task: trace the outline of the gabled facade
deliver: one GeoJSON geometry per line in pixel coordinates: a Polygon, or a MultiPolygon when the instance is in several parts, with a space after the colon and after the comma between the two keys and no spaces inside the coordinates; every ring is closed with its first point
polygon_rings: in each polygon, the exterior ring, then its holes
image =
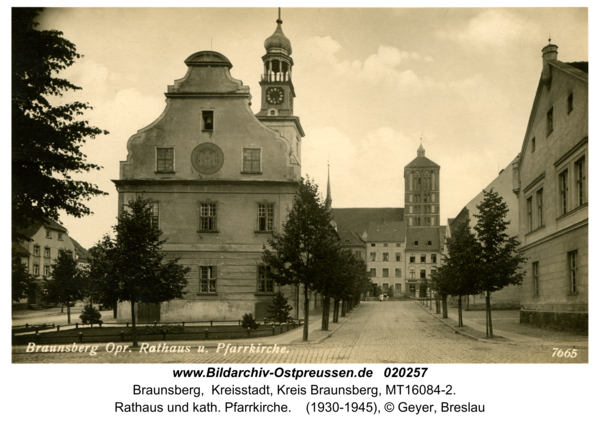
{"type": "MultiPolygon", "coordinates": [[[[171,257],[181,257],[180,263],[191,268],[184,298],[155,306],[141,304],[137,311],[140,321],[157,321],[238,320],[247,312],[263,319],[277,287],[267,277],[261,259],[263,247],[273,232],[281,230],[288,208],[292,207],[300,171],[301,138],[304,134],[298,118],[293,115],[293,95],[291,45],[283,33],[278,19],[276,32],[265,41],[264,71],[261,78],[262,110],[255,116],[250,107],[251,96],[248,87],[230,75],[232,65],[224,55],[213,51],[202,51],[191,55],[184,61],[188,67],[186,75],[167,88],[165,110],[155,122],[140,130],[128,140],[128,160],[121,162],[120,178],[114,181],[119,192],[119,210],[133,198],[142,196],[154,203],[155,221],[168,241],[162,247],[171,257]]],[[[282,287],[292,305],[298,310],[297,292],[288,287],[282,287]]],[[[130,318],[127,306],[119,308],[118,320],[124,321],[130,318]]]]}
{"type": "Polygon", "coordinates": [[[406,293],[406,274],[405,257],[406,235],[406,226],[404,221],[394,222],[389,222],[382,221],[378,222],[371,222],[365,236],[367,259],[366,257],[367,270],[369,271],[372,282],[381,288],[382,293],[392,294],[394,296],[400,296],[406,293]]]}
{"type": "Polygon", "coordinates": [[[527,263],[528,271],[521,290],[521,322],[539,325],[587,330],[588,304],[588,171],[589,160],[588,139],[588,62],[564,63],[557,60],[557,45],[550,44],[543,49],[543,67],[521,152],[519,161],[513,168],[513,189],[519,200],[519,228],[522,250],[529,259],[527,263]]]}
{"type": "Polygon", "coordinates": [[[420,282],[429,282],[432,274],[441,263],[441,257],[445,252],[445,242],[446,226],[424,227],[409,227],[407,229],[407,233],[405,253],[406,257],[406,292],[411,297],[427,296],[426,285],[420,282]]]}

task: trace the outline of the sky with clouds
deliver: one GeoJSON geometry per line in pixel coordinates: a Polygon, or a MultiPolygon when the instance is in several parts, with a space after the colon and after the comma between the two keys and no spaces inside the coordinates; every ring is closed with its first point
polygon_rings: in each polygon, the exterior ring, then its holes
{"type": "MultiPolygon", "coordinates": [[[[403,207],[403,169],[415,156],[421,138],[428,157],[441,166],[441,223],[454,216],[504,169],[520,151],[542,66],[541,49],[547,44],[549,35],[558,47],[559,61],[588,61],[588,10],[584,8],[282,8],[283,31],[292,43],[294,64],[295,110],[306,133],[302,148],[302,169],[325,191],[329,161],[334,207],[403,207]]],[[[117,194],[111,179],[119,178],[119,161],[125,160],[127,139],[152,122],[164,111],[166,87],[186,74],[185,58],[200,50],[214,50],[224,54],[232,63],[231,75],[250,87],[255,113],[260,107],[259,81],[262,68],[263,42],[276,30],[277,8],[188,8],[182,9],[48,8],[39,19],[39,29],[58,29],[85,57],[60,74],[84,89],[63,97],[63,101],[84,100],[95,108],[85,116],[91,124],[111,132],[88,142],[84,149],[90,162],[103,166],[103,170],[81,176],[111,194],[88,202],[95,215],[79,219],[62,217],[72,236],[88,249],[116,223],[117,194]]]]}

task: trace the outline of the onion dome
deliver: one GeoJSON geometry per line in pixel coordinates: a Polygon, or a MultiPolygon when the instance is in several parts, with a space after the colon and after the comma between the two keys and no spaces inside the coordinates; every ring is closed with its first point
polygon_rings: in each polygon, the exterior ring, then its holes
{"type": "Polygon", "coordinates": [[[270,37],[266,39],[264,45],[267,52],[268,52],[272,49],[280,49],[285,51],[288,55],[292,55],[292,49],[290,40],[285,36],[281,28],[282,20],[277,18],[277,27],[274,33],[270,37]]]}

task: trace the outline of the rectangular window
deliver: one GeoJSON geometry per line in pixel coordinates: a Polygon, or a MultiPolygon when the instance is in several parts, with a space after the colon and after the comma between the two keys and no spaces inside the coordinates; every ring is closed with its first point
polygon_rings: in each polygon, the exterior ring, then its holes
{"type": "Polygon", "coordinates": [[[216,231],[217,229],[216,220],[217,222],[216,204],[212,203],[200,203],[200,231],[216,231]]]}
{"type": "Polygon", "coordinates": [[[538,297],[539,293],[539,262],[533,262],[532,264],[532,268],[533,288],[533,295],[538,297]]]}
{"type": "Polygon", "coordinates": [[[395,284],[395,292],[396,294],[400,294],[401,292],[401,288],[402,284],[395,284]]]}
{"type": "Polygon", "coordinates": [[[33,274],[35,275],[39,275],[39,266],[38,264],[34,264],[33,267],[33,274]]]}
{"type": "Polygon", "coordinates": [[[383,245],[384,247],[388,247],[388,243],[384,243],[383,245]]]}
{"type": "Polygon", "coordinates": [[[383,283],[382,285],[382,289],[383,293],[387,293],[389,288],[389,284],[387,283],[383,283]]]}
{"type": "Polygon", "coordinates": [[[156,172],[174,172],[174,148],[156,148],[156,160],[157,158],[156,167],[156,172]]]}
{"type": "Polygon", "coordinates": [[[274,204],[258,204],[258,231],[265,232],[270,232],[274,230],[274,204]]]}
{"type": "Polygon", "coordinates": [[[159,228],[159,203],[150,203],[151,208],[152,212],[151,219],[151,224],[152,228],[159,228]]]}
{"type": "Polygon", "coordinates": [[[375,247],[377,245],[375,243],[371,243],[371,247],[375,247]]]}
{"type": "Polygon", "coordinates": [[[260,161],[261,151],[259,148],[243,148],[243,172],[248,173],[260,173],[261,169],[261,165],[260,161]]]}
{"type": "Polygon", "coordinates": [[[415,263],[416,261],[416,259],[414,255],[411,255],[409,259],[410,263],[415,263]]]}
{"type": "Polygon", "coordinates": [[[418,246],[419,245],[419,241],[417,240],[415,240],[414,243],[415,246],[418,246]]]}
{"type": "Polygon", "coordinates": [[[533,206],[532,197],[528,197],[526,202],[527,206],[527,228],[528,232],[533,230],[533,206]]]}
{"type": "Polygon", "coordinates": [[[568,97],[567,104],[567,109],[569,115],[573,110],[573,93],[571,93],[568,97]]]}
{"type": "Polygon", "coordinates": [[[425,279],[426,277],[426,271],[425,269],[421,269],[420,272],[420,277],[421,279],[425,279]]]}
{"type": "Polygon", "coordinates": [[[437,255],[435,254],[431,254],[431,262],[433,263],[437,263],[437,255]]]}
{"type": "Polygon", "coordinates": [[[389,254],[388,252],[384,252],[383,255],[383,260],[384,262],[388,262],[389,260],[389,254]]]}
{"type": "Polygon", "coordinates": [[[389,269],[387,268],[383,268],[382,271],[382,277],[386,277],[385,278],[389,277],[389,269]]]}
{"type": "Polygon", "coordinates": [[[560,203],[559,208],[562,216],[568,212],[568,169],[559,174],[560,203]]]}
{"type": "Polygon", "coordinates": [[[371,268],[370,271],[370,277],[376,277],[376,268],[371,268]]]}
{"type": "Polygon", "coordinates": [[[410,277],[411,279],[415,279],[415,269],[410,269],[410,277]]]}
{"type": "Polygon", "coordinates": [[[212,266],[200,266],[200,293],[216,293],[216,267],[212,266]]]}
{"type": "Polygon", "coordinates": [[[214,125],[214,112],[211,110],[204,110],[206,111],[202,111],[202,130],[205,131],[213,131],[214,125]]]}
{"type": "Polygon", "coordinates": [[[401,254],[402,253],[399,252],[395,253],[395,256],[396,262],[400,262],[401,260],[401,254]]]}
{"type": "Polygon", "coordinates": [[[401,274],[401,268],[395,268],[395,277],[399,277],[403,276],[401,274]]]}
{"type": "Polygon", "coordinates": [[[33,248],[33,255],[36,256],[40,256],[40,246],[36,245],[33,248]]]}
{"type": "Polygon", "coordinates": [[[578,269],[577,250],[568,253],[569,278],[570,286],[570,293],[578,293],[578,288],[577,284],[578,280],[578,269]]]}
{"type": "Polygon", "coordinates": [[[539,189],[536,193],[537,211],[538,228],[544,225],[544,221],[543,200],[543,189],[539,189]]]}
{"type": "Polygon", "coordinates": [[[46,230],[46,238],[52,238],[51,233],[51,231],[50,230],[46,230]]]}
{"type": "Polygon", "coordinates": [[[401,247],[401,243],[396,243],[396,247],[401,247]]]}
{"type": "Polygon", "coordinates": [[[534,152],[536,148],[536,140],[534,136],[531,141],[531,151],[534,152]]]}
{"type": "Polygon", "coordinates": [[[50,274],[50,266],[44,266],[44,274],[45,276],[49,276],[50,274]]]}
{"type": "Polygon", "coordinates": [[[269,275],[269,266],[258,266],[258,272],[257,291],[261,293],[274,293],[274,284],[272,280],[269,275]]]}
{"type": "Polygon", "coordinates": [[[553,108],[551,108],[547,113],[546,123],[547,135],[551,134],[553,131],[553,108]]]}
{"type": "Polygon", "coordinates": [[[577,199],[577,206],[581,206],[586,203],[585,190],[585,157],[584,157],[575,162],[576,191],[577,199]]]}
{"type": "Polygon", "coordinates": [[[45,249],[44,247],[44,257],[48,257],[47,258],[51,257],[51,252],[50,248],[46,247],[45,249]]]}
{"type": "Polygon", "coordinates": [[[432,246],[432,242],[430,239],[428,242],[427,240],[427,245],[430,246],[432,246]]]}
{"type": "Polygon", "coordinates": [[[62,233],[58,233],[57,236],[57,240],[61,241],[63,240],[62,235],[62,233]]]}
{"type": "Polygon", "coordinates": [[[422,263],[426,263],[426,256],[425,254],[421,254],[420,257],[420,262],[422,263]]]}
{"type": "Polygon", "coordinates": [[[376,261],[376,252],[371,252],[370,255],[370,261],[376,261]]]}

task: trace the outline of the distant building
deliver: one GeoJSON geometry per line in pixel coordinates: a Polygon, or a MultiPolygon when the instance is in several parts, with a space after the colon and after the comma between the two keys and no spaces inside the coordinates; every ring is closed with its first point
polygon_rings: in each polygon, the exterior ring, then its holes
{"type": "Polygon", "coordinates": [[[514,192],[518,196],[519,218],[519,232],[523,251],[528,258],[527,274],[521,289],[521,323],[588,330],[588,167],[590,163],[588,145],[588,62],[565,63],[557,60],[557,45],[550,44],[543,48],[542,70],[518,162],[513,167],[514,192]]]}
{"type": "Polygon", "coordinates": [[[64,249],[72,252],[74,258],[82,265],[87,262],[88,252],[78,243],[73,239],[69,237],[67,229],[61,225],[49,219],[46,219],[42,222],[37,222],[20,232],[32,241],[17,243],[13,243],[12,247],[15,254],[20,257],[21,261],[26,267],[29,273],[34,276],[40,289],[31,293],[30,297],[15,304],[19,304],[22,306],[39,304],[37,305],[43,305],[45,301],[43,294],[42,284],[45,277],[51,279],[52,275],[51,268],[58,256],[59,250],[64,249]]]}
{"type": "MultiPolygon", "coordinates": [[[[128,157],[121,164],[120,177],[115,182],[119,197],[119,210],[133,198],[141,195],[153,203],[154,221],[168,241],[162,246],[169,258],[179,257],[181,264],[189,267],[187,292],[183,298],[158,305],[139,304],[137,310],[140,321],[160,321],[237,320],[249,312],[259,319],[265,316],[277,288],[269,278],[261,258],[263,249],[274,231],[282,231],[288,208],[292,207],[301,172],[301,141],[304,133],[298,117],[293,114],[294,87],[292,77],[291,43],[283,33],[281,20],[277,20],[276,31],[266,40],[261,79],[261,110],[255,116],[250,107],[250,89],[229,74],[232,65],[223,54],[212,51],[203,51],[192,54],[185,61],[188,68],[186,75],[167,88],[166,109],[158,119],[132,136],[127,143],[128,157]]],[[[295,309],[294,316],[303,317],[298,290],[288,286],[280,288],[295,309]]],[[[130,320],[129,307],[125,305],[118,310],[118,321],[130,320]]]]}
{"type": "Polygon", "coordinates": [[[418,297],[427,295],[426,283],[439,262],[444,251],[444,238],[446,227],[440,225],[440,190],[439,185],[440,167],[426,156],[422,144],[417,151],[417,157],[404,168],[406,208],[334,208],[332,212],[339,233],[348,233],[361,234],[360,238],[365,246],[367,271],[370,272],[373,288],[371,295],[375,295],[378,290],[398,296],[418,297]]]}

